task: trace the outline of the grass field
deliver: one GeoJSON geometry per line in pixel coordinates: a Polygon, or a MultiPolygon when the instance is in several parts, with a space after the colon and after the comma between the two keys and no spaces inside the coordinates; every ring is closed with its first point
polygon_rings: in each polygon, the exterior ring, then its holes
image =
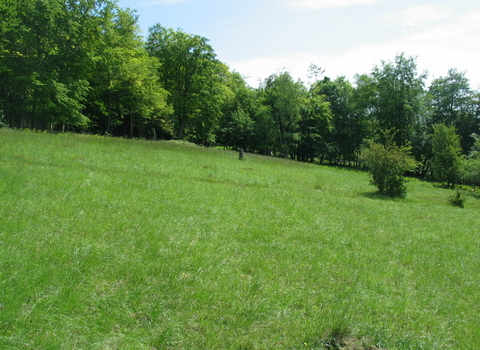
{"type": "Polygon", "coordinates": [[[245,154],[247,159],[240,161],[237,153],[166,142],[151,142],[76,135],[55,135],[0,130],[0,349],[384,349],[480,349],[480,199],[469,193],[464,210],[447,204],[452,191],[412,178],[405,199],[389,199],[376,195],[366,173],[245,154]]]}

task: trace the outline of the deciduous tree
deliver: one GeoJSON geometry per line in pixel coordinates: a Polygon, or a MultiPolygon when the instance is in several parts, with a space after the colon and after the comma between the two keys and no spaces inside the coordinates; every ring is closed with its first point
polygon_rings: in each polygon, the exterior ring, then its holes
{"type": "Polygon", "coordinates": [[[288,72],[283,72],[279,74],[274,74],[265,80],[263,88],[265,92],[265,104],[269,106],[276,125],[276,149],[282,156],[286,157],[294,154],[295,149],[300,139],[299,131],[299,124],[301,117],[301,108],[306,92],[305,88],[301,82],[295,82],[288,72]]]}
{"type": "Polygon", "coordinates": [[[203,139],[212,131],[213,125],[220,112],[218,96],[220,76],[223,68],[216,58],[214,51],[206,38],[196,35],[190,35],[181,30],[167,29],[157,24],[150,29],[147,44],[148,52],[159,60],[161,65],[158,71],[160,80],[169,94],[169,101],[173,107],[173,137],[182,140],[186,134],[193,139],[203,139]],[[205,135],[199,135],[199,131],[205,135]]]}
{"type": "Polygon", "coordinates": [[[426,77],[426,73],[421,74],[417,73],[416,59],[412,57],[408,57],[404,54],[396,55],[394,63],[382,61],[381,67],[375,67],[372,73],[375,83],[375,106],[374,115],[381,130],[394,130],[395,134],[394,141],[399,145],[405,145],[411,141],[416,129],[420,122],[421,105],[424,99],[424,81],[426,77]]]}
{"type": "Polygon", "coordinates": [[[332,118],[332,111],[325,95],[321,93],[319,85],[313,85],[309,93],[305,98],[302,104],[301,115],[301,119],[299,123],[300,140],[297,151],[297,158],[302,161],[306,161],[313,162],[317,157],[321,164],[329,153],[330,148],[329,145],[333,129],[332,118]]]}
{"type": "Polygon", "coordinates": [[[434,127],[434,131],[432,137],[432,149],[433,153],[432,168],[434,176],[438,181],[444,182],[449,186],[455,185],[460,180],[461,154],[461,149],[459,137],[454,126],[448,126],[444,124],[439,124],[434,127]]]}
{"type": "Polygon", "coordinates": [[[470,134],[479,131],[479,122],[476,113],[475,93],[471,90],[469,81],[466,77],[464,72],[460,72],[455,69],[449,69],[447,76],[438,78],[433,81],[429,89],[431,112],[431,122],[433,125],[442,123],[451,126],[455,126],[459,134],[463,153],[467,153],[474,141],[470,134]]]}

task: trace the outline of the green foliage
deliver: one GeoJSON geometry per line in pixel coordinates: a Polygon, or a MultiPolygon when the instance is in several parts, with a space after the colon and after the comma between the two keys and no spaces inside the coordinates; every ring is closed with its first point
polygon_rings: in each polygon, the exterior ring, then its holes
{"type": "Polygon", "coordinates": [[[480,186],[480,136],[474,133],[471,136],[475,141],[467,157],[462,160],[461,167],[461,173],[463,182],[469,185],[480,186]]]}
{"type": "MultiPolygon", "coordinates": [[[[5,123],[0,119],[0,129],[3,128],[8,128],[8,125],[5,123]]],[[[1,110],[0,112],[1,114],[1,110]]]]}
{"type": "Polygon", "coordinates": [[[391,139],[385,144],[378,143],[370,141],[367,147],[362,151],[362,158],[372,177],[371,183],[378,188],[379,192],[391,196],[403,196],[406,192],[405,179],[404,175],[406,171],[414,170],[416,166],[416,162],[411,156],[409,147],[395,145],[391,139]]]}
{"type": "Polygon", "coordinates": [[[457,190],[456,190],[454,194],[448,197],[448,201],[451,205],[461,207],[459,208],[464,208],[464,204],[466,200],[466,198],[464,194],[461,191],[457,190]]]}
{"type": "MultiPolygon", "coordinates": [[[[13,127],[45,129],[69,128],[77,131],[87,129],[94,132],[111,134],[115,132],[124,136],[142,135],[147,123],[154,127],[157,121],[168,114],[165,92],[155,79],[158,62],[147,55],[140,37],[136,14],[131,10],[119,8],[115,1],[101,0],[84,0],[74,1],[52,0],[48,1],[11,1],[5,18],[9,24],[0,28],[0,80],[2,87],[0,98],[0,108],[3,112],[5,121],[13,127]]],[[[0,9],[2,15],[4,3],[0,9]]]]}
{"type": "Polygon", "coordinates": [[[301,135],[301,139],[297,149],[297,156],[299,160],[312,162],[317,158],[321,160],[325,157],[328,152],[329,147],[328,143],[333,129],[332,120],[332,113],[330,108],[330,104],[326,101],[326,97],[318,91],[318,87],[314,86],[302,103],[301,118],[299,125],[299,131],[301,135]]]}
{"type": "Polygon", "coordinates": [[[445,77],[441,77],[434,80],[429,88],[431,112],[431,122],[434,124],[443,124],[455,126],[460,137],[460,141],[463,152],[468,152],[473,143],[473,139],[469,136],[474,132],[479,132],[479,127],[477,119],[478,115],[478,104],[475,100],[475,94],[470,87],[469,81],[466,77],[464,72],[460,72],[455,69],[450,69],[445,77]]]}
{"type": "Polygon", "coordinates": [[[150,29],[146,47],[150,55],[157,58],[161,64],[158,70],[159,79],[169,94],[169,102],[173,107],[172,121],[173,129],[173,137],[182,140],[185,136],[198,142],[208,144],[214,141],[214,133],[217,121],[221,114],[221,103],[224,96],[223,83],[225,68],[216,58],[214,50],[208,43],[208,39],[197,35],[190,35],[181,30],[168,29],[157,24],[150,29]]]}
{"type": "Polygon", "coordinates": [[[234,72],[227,74],[225,84],[226,91],[224,103],[222,107],[222,117],[217,136],[217,141],[221,144],[228,147],[250,149],[254,147],[254,139],[256,124],[254,119],[255,113],[254,102],[255,90],[249,87],[243,78],[239,73],[234,72]]]}
{"type": "Polygon", "coordinates": [[[306,93],[304,86],[298,81],[296,83],[288,72],[283,72],[277,75],[275,73],[265,80],[263,89],[265,94],[265,104],[270,108],[271,114],[276,124],[276,151],[280,154],[285,157],[292,155],[300,139],[299,130],[299,123],[301,119],[301,111],[303,99],[306,93]]]}
{"type": "Polygon", "coordinates": [[[259,99],[254,103],[253,110],[254,130],[252,148],[256,150],[261,154],[270,155],[276,148],[277,127],[274,119],[272,115],[270,106],[264,105],[264,95],[261,91],[257,93],[259,99]]]}
{"type": "Polygon", "coordinates": [[[326,77],[322,80],[317,82],[312,88],[312,92],[314,96],[322,96],[329,105],[331,117],[330,124],[329,133],[324,136],[324,141],[329,145],[323,154],[332,164],[357,162],[357,156],[364,139],[367,137],[367,124],[365,121],[365,116],[358,100],[361,98],[360,88],[355,90],[350,82],[344,77],[339,77],[334,80],[326,77]]]}
{"type": "Polygon", "coordinates": [[[455,123],[459,120],[461,114],[467,112],[472,97],[472,93],[468,79],[465,76],[465,72],[460,72],[455,69],[450,69],[447,76],[438,78],[434,80],[429,88],[429,92],[431,96],[430,102],[432,107],[432,120],[434,124],[442,124],[440,123],[451,125],[455,123]]]}
{"type": "Polygon", "coordinates": [[[452,126],[447,126],[443,123],[438,125],[434,126],[434,132],[432,136],[432,153],[433,151],[432,168],[434,176],[438,181],[444,182],[449,186],[453,185],[459,182],[460,178],[461,164],[461,148],[459,138],[456,132],[456,128],[452,126]]]}
{"type": "MultiPolygon", "coordinates": [[[[0,80],[2,87],[2,98],[0,98],[0,108],[4,111],[7,124],[16,127],[26,127],[41,128],[49,124],[68,124],[74,126],[85,126],[89,120],[82,112],[88,90],[87,75],[88,69],[84,69],[89,63],[87,37],[93,34],[87,24],[79,31],[79,26],[91,22],[93,17],[99,14],[88,8],[83,11],[82,17],[75,10],[77,6],[86,5],[87,1],[72,2],[70,8],[64,0],[53,0],[51,1],[12,1],[1,4],[0,12],[3,16],[3,7],[9,8],[5,18],[1,19],[2,23],[6,21],[7,25],[2,25],[0,35],[2,44],[0,50],[0,80]]],[[[99,5],[104,1],[95,1],[99,5]]]]}
{"type": "Polygon", "coordinates": [[[480,186],[480,159],[476,158],[467,158],[462,161],[461,166],[461,170],[462,182],[466,183],[466,184],[474,186],[480,186]]]}
{"type": "Polygon", "coordinates": [[[157,74],[159,63],[157,59],[148,55],[139,36],[139,32],[136,15],[130,10],[120,10],[114,7],[109,7],[104,10],[104,16],[100,24],[102,34],[99,39],[98,46],[95,51],[94,65],[91,80],[92,87],[87,110],[92,116],[93,125],[98,133],[115,134],[131,137],[135,135],[144,136],[147,129],[158,128],[168,128],[163,121],[172,113],[167,103],[167,93],[160,84],[157,74]]]}
{"type": "Polygon", "coordinates": [[[420,122],[420,119],[424,93],[423,88],[427,73],[417,74],[416,58],[412,57],[408,57],[404,54],[400,54],[395,57],[395,63],[382,61],[381,67],[375,67],[372,73],[375,89],[375,93],[373,98],[375,111],[374,113],[376,121],[381,130],[396,130],[394,141],[400,145],[406,145],[412,141],[412,137],[420,122]]]}
{"type": "Polygon", "coordinates": [[[246,148],[253,143],[251,141],[255,125],[253,119],[246,112],[240,109],[231,114],[229,121],[226,123],[222,129],[222,135],[224,140],[228,140],[227,143],[235,148],[246,148]]]}

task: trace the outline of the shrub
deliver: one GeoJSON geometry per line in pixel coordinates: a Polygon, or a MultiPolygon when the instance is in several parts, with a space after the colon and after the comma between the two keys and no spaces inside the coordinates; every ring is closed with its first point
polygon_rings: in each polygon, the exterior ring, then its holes
{"type": "Polygon", "coordinates": [[[449,197],[448,200],[451,205],[461,207],[459,208],[464,208],[464,205],[466,198],[461,191],[457,190],[454,194],[449,197]]]}
{"type": "Polygon", "coordinates": [[[474,138],[475,142],[466,158],[462,159],[461,168],[461,173],[464,183],[474,186],[480,186],[480,136],[474,133],[470,137],[474,138]]]}
{"type": "Polygon", "coordinates": [[[437,180],[445,182],[448,186],[452,186],[459,181],[461,168],[461,151],[460,140],[455,127],[442,124],[434,126],[434,132],[432,135],[432,149],[433,153],[432,166],[433,174],[437,180]]]}
{"type": "Polygon", "coordinates": [[[480,186],[480,159],[468,159],[468,158],[463,160],[461,167],[462,180],[466,184],[474,186],[480,186]]]}
{"type": "Polygon", "coordinates": [[[406,191],[404,172],[415,169],[416,165],[415,160],[410,156],[410,147],[402,147],[395,145],[390,139],[386,144],[382,144],[370,141],[367,147],[362,151],[362,158],[372,177],[371,184],[377,187],[380,193],[391,196],[404,196],[406,191]]]}

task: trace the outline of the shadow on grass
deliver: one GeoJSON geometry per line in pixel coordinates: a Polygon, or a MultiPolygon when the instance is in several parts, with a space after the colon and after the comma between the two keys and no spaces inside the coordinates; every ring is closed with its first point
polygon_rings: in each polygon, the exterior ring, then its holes
{"type": "Polygon", "coordinates": [[[448,185],[444,183],[433,182],[433,187],[443,189],[451,192],[455,191],[460,192],[463,194],[476,199],[480,199],[480,188],[471,185],[465,184],[448,185]]]}
{"type": "MultiPolygon", "coordinates": [[[[388,350],[378,345],[374,345],[372,340],[365,337],[360,338],[353,335],[351,333],[347,328],[339,327],[341,328],[335,327],[323,338],[317,340],[311,343],[315,349],[334,350],[388,350]]],[[[309,343],[305,343],[306,346],[309,343]]]]}
{"type": "Polygon", "coordinates": [[[397,196],[391,196],[377,192],[363,192],[365,193],[360,193],[360,195],[369,199],[379,200],[390,201],[394,201],[400,199],[404,199],[405,197],[405,195],[397,196]]]}

